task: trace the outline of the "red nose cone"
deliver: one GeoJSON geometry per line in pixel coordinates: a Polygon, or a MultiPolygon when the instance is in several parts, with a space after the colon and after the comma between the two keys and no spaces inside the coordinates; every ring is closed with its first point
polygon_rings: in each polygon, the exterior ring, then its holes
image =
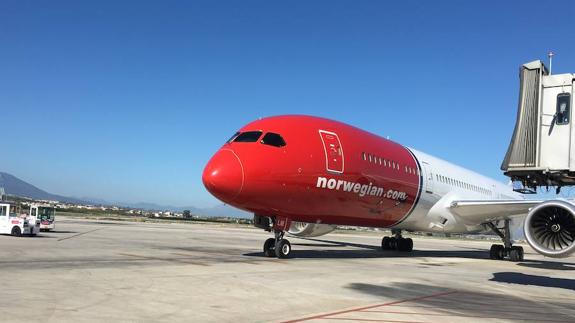
{"type": "Polygon", "coordinates": [[[214,155],[205,167],[202,177],[203,182],[207,190],[217,198],[225,202],[229,202],[238,196],[242,189],[243,185],[244,175],[242,165],[238,157],[232,150],[226,149],[221,149],[214,155]]]}

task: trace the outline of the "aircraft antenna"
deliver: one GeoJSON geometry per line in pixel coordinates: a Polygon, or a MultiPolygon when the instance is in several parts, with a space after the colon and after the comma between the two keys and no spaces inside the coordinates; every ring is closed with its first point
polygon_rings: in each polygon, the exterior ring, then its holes
{"type": "Polygon", "coordinates": [[[549,64],[549,75],[553,74],[552,73],[552,65],[553,57],[555,54],[551,51],[548,52],[549,64]]]}

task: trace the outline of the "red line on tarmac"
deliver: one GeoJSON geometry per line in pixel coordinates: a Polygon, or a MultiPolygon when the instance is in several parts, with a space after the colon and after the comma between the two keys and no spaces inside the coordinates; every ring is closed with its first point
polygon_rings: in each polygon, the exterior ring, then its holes
{"type": "Polygon", "coordinates": [[[418,321],[414,321],[394,320],[384,320],[368,319],[364,319],[344,318],[330,318],[330,320],[339,320],[354,321],[373,322],[379,322],[398,323],[427,323],[429,322],[418,321]]]}
{"type": "Polygon", "coordinates": [[[494,319],[506,320],[517,319],[515,320],[526,321],[549,322],[566,322],[563,320],[557,320],[537,319],[523,318],[501,317],[497,317],[474,315],[470,315],[450,313],[430,313],[412,312],[390,311],[370,310],[361,312],[368,313],[378,313],[401,314],[415,315],[430,316],[450,316],[470,318],[494,319]]]}
{"type": "MultiPolygon", "coordinates": [[[[456,291],[450,291],[428,295],[414,298],[396,301],[380,304],[373,305],[351,309],[313,316],[303,318],[289,321],[285,321],[282,323],[291,323],[307,321],[316,319],[320,319],[336,315],[348,313],[361,311],[374,308],[388,306],[408,302],[416,301],[435,297],[439,297],[451,294],[456,293],[456,291]]],[[[334,317],[330,319],[335,319],[334,317]]],[[[400,322],[405,322],[404,320],[400,322]]]]}

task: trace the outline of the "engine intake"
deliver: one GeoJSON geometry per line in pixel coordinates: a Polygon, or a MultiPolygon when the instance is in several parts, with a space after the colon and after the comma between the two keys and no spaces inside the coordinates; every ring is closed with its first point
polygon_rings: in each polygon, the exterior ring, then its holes
{"type": "Polygon", "coordinates": [[[305,237],[315,237],[319,236],[324,235],[336,229],[336,226],[324,224],[297,222],[293,221],[288,232],[292,235],[296,236],[305,237]]]}
{"type": "Polygon", "coordinates": [[[575,251],[575,204],[561,200],[551,200],[542,203],[533,208],[526,217],[524,225],[524,230],[525,236],[530,246],[538,252],[546,256],[560,258],[566,257],[575,251]]]}

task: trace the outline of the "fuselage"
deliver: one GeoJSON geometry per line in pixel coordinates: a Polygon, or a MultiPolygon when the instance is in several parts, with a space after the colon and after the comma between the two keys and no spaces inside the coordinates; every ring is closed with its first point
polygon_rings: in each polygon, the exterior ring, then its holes
{"type": "Polygon", "coordinates": [[[433,208],[446,198],[473,200],[522,199],[521,194],[516,193],[508,186],[430,155],[417,151],[363,130],[337,121],[309,116],[289,115],[261,119],[245,125],[214,155],[204,170],[203,181],[207,189],[216,197],[226,203],[261,216],[286,218],[300,222],[404,229],[422,231],[465,232],[480,231],[483,227],[466,225],[451,215],[433,208]]]}

